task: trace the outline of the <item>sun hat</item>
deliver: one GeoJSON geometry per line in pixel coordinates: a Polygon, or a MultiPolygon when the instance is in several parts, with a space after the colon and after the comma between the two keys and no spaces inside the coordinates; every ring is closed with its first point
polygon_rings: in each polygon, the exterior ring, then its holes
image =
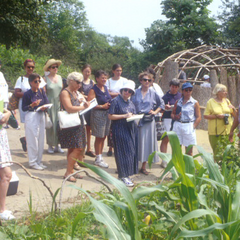
{"type": "Polygon", "coordinates": [[[209,79],[210,78],[209,75],[204,75],[203,78],[205,80],[209,79]]]}
{"type": "Polygon", "coordinates": [[[127,89],[125,88],[132,90],[135,94],[135,82],[131,80],[127,80],[125,84],[122,86],[120,90],[125,89],[127,89]]]}
{"type": "Polygon", "coordinates": [[[182,86],[182,90],[186,89],[187,88],[193,88],[192,84],[188,82],[184,83],[182,86]]]}
{"type": "Polygon", "coordinates": [[[44,67],[43,68],[44,71],[48,71],[48,69],[51,65],[56,64],[59,66],[62,64],[62,61],[53,59],[49,59],[46,63],[44,67]]]}

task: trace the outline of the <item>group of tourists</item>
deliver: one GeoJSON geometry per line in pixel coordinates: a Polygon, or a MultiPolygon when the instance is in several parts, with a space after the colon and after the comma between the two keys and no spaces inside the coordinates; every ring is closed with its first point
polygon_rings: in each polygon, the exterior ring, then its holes
{"type": "MultiPolygon", "coordinates": [[[[128,187],[134,186],[131,176],[139,172],[148,176],[147,163],[149,155],[158,149],[157,138],[159,123],[164,131],[175,131],[179,139],[180,144],[188,148],[187,154],[192,155],[192,148],[188,149],[189,145],[196,145],[196,129],[201,120],[200,106],[197,100],[192,97],[193,85],[188,82],[182,84],[180,94],[180,80],[172,79],[169,84],[169,89],[165,95],[158,84],[154,83],[155,73],[152,68],[148,68],[138,76],[140,85],[137,89],[134,82],[121,76],[122,68],[120,64],[114,64],[112,68],[113,75],[110,79],[105,71],[99,69],[95,74],[95,81],[91,79],[92,71],[90,64],[83,65],[82,73],[74,72],[68,74],[66,84],[58,73],[58,69],[62,63],[60,60],[50,59],[45,63],[43,77],[34,73],[35,63],[32,59],[28,59],[23,63],[26,74],[17,78],[14,95],[19,98],[19,110],[21,122],[25,124],[25,136],[20,138],[23,150],[28,153],[29,167],[36,170],[43,170],[47,167],[41,162],[44,148],[46,117],[48,113],[53,126],[46,130],[46,139],[48,146],[47,152],[51,154],[58,153],[64,153],[63,149],[67,149],[67,168],[63,177],[72,183],[83,177],[79,174],[73,174],[75,170],[80,170],[85,155],[95,158],[94,164],[100,167],[109,168],[103,157],[103,149],[106,137],[108,140],[108,157],[114,153],[118,176],[128,187]],[[59,111],[63,110],[70,114],[79,113],[84,110],[90,109],[90,102],[96,98],[97,105],[84,114],[78,114],[79,125],[67,128],[61,128],[59,124],[59,111]],[[91,136],[95,136],[94,151],[91,146],[91,136]],[[141,165],[139,170],[139,161],[141,165]]],[[[210,142],[215,157],[217,153],[217,144],[222,135],[228,135],[232,142],[233,131],[237,127],[239,120],[236,116],[236,110],[226,97],[227,89],[223,84],[217,84],[213,91],[213,97],[208,101],[204,116],[209,122],[208,129],[210,142]],[[234,117],[234,125],[230,116],[234,117]]],[[[10,211],[5,210],[5,198],[11,176],[11,171],[10,167],[11,157],[6,132],[2,125],[7,122],[11,113],[7,109],[6,96],[1,93],[0,110],[0,180],[0,219],[13,219],[14,217],[10,211]]],[[[166,135],[161,141],[160,152],[167,152],[168,138],[166,135]]],[[[153,159],[154,164],[160,160],[156,153],[153,159]]],[[[164,169],[168,164],[163,160],[161,165],[164,169]]]]}

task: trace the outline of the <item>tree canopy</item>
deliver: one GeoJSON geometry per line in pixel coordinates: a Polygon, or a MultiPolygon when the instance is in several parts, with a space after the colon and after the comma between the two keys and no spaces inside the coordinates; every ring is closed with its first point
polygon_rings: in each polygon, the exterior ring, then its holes
{"type": "Polygon", "coordinates": [[[145,29],[146,35],[146,39],[141,42],[145,50],[148,51],[153,60],[153,61],[160,60],[168,56],[177,51],[198,46],[204,44],[211,44],[215,43],[215,39],[218,34],[217,31],[217,25],[213,18],[209,17],[209,12],[207,7],[211,2],[211,0],[162,0],[161,5],[163,10],[162,14],[166,16],[167,20],[166,21],[158,20],[153,23],[150,28],[145,29]]]}
{"type": "Polygon", "coordinates": [[[0,3],[0,43],[5,44],[8,50],[10,46],[19,45],[25,47],[29,47],[31,41],[36,41],[36,39],[43,38],[46,30],[43,19],[43,15],[41,11],[41,6],[45,5],[50,1],[44,0],[1,0],[0,3]]]}
{"type": "Polygon", "coordinates": [[[152,23],[150,27],[145,29],[146,37],[140,42],[144,49],[143,53],[132,46],[133,42],[127,37],[112,36],[110,35],[99,33],[89,26],[88,20],[84,6],[81,0],[2,0],[0,3],[0,44],[5,45],[7,49],[19,48],[29,50],[29,53],[45,58],[57,58],[62,60],[65,65],[78,70],[86,63],[92,64],[93,72],[101,68],[111,73],[111,68],[114,63],[120,63],[123,67],[123,75],[131,79],[137,79],[137,74],[151,64],[155,64],[174,53],[185,49],[192,48],[205,44],[216,44],[224,46],[240,46],[240,6],[233,0],[223,0],[224,12],[217,18],[221,21],[221,25],[217,24],[216,20],[209,16],[209,10],[207,9],[212,0],[163,0],[158,4],[167,20],[157,20],[152,23]]]}

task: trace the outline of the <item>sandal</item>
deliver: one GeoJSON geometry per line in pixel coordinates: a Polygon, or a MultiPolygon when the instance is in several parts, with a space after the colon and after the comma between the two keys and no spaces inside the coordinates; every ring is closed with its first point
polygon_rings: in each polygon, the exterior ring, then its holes
{"type": "Polygon", "coordinates": [[[142,167],[139,172],[145,175],[149,175],[149,173],[146,169],[142,169],[142,167]]]}
{"type": "Polygon", "coordinates": [[[76,174],[75,173],[74,178],[79,179],[83,179],[83,176],[79,175],[81,174],[76,174]]]}
{"type": "Polygon", "coordinates": [[[81,170],[81,168],[78,163],[75,163],[74,165],[74,169],[77,170],[81,170]]]}
{"type": "MultiPolygon", "coordinates": [[[[67,181],[72,182],[76,183],[75,182],[77,181],[75,177],[71,176],[71,177],[67,179],[67,181]]],[[[63,176],[63,179],[66,179],[68,177],[63,176]]]]}
{"type": "Polygon", "coordinates": [[[91,151],[86,151],[85,155],[92,157],[96,157],[96,155],[91,151]]]}
{"type": "Polygon", "coordinates": [[[22,148],[24,152],[27,152],[27,145],[25,137],[23,137],[19,139],[22,145],[22,148]]]}
{"type": "Polygon", "coordinates": [[[107,154],[107,156],[112,156],[113,154],[113,152],[112,151],[108,151],[107,154]]]}

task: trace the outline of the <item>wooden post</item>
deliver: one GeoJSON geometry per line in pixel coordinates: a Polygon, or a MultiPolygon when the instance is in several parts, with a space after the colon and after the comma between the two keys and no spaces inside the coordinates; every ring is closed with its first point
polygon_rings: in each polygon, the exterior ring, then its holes
{"type": "Polygon", "coordinates": [[[162,78],[160,83],[160,87],[161,87],[164,93],[166,93],[169,89],[169,83],[173,78],[177,78],[178,74],[178,63],[170,60],[166,61],[164,70],[162,78]]]}
{"type": "Polygon", "coordinates": [[[228,97],[232,104],[236,107],[238,106],[237,93],[238,89],[237,91],[236,77],[234,76],[229,76],[228,79],[228,97]]]}
{"type": "Polygon", "coordinates": [[[237,93],[237,103],[239,106],[240,102],[240,74],[237,74],[236,77],[237,93]]]}
{"type": "Polygon", "coordinates": [[[218,78],[217,73],[215,69],[211,69],[210,72],[210,81],[212,89],[216,86],[216,84],[220,83],[218,82],[218,78]]]}
{"type": "Polygon", "coordinates": [[[221,66],[220,79],[220,83],[226,86],[227,87],[228,87],[227,78],[227,72],[226,68],[222,67],[221,66]]]}

